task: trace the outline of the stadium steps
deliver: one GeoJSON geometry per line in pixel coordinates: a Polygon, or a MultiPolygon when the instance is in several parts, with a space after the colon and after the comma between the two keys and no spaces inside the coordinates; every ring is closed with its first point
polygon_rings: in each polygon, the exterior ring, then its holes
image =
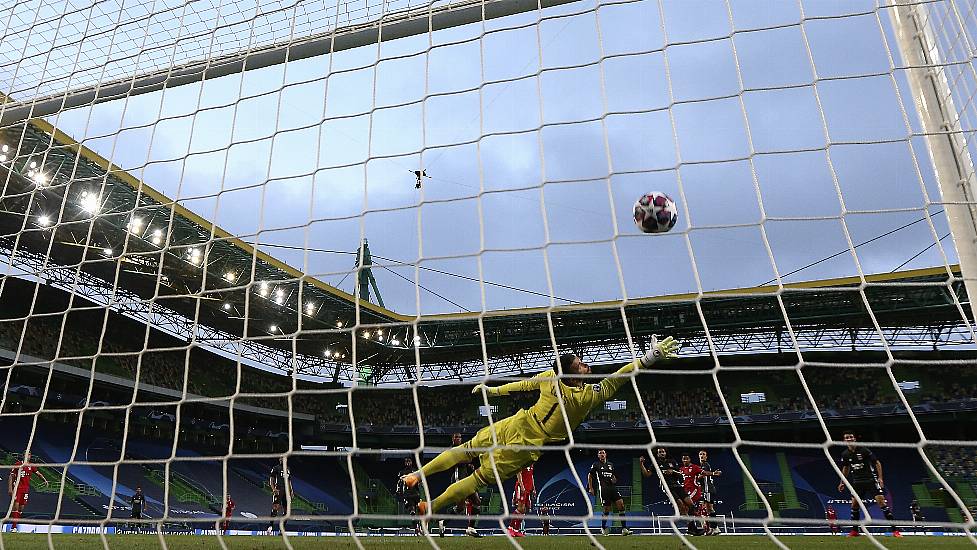
{"type": "Polygon", "coordinates": [[[644,510],[643,505],[643,478],[640,467],[640,463],[636,458],[632,462],[632,481],[630,505],[629,510],[633,512],[641,512],[644,510]]]}
{"type": "MultiPolygon", "coordinates": [[[[195,483],[179,473],[171,471],[169,478],[169,492],[177,501],[187,503],[196,503],[207,507],[215,513],[222,513],[222,503],[220,499],[204,489],[198,487],[195,483]]],[[[147,473],[146,477],[154,484],[165,490],[166,475],[164,470],[151,468],[148,464],[143,466],[147,473]]]]}
{"type": "Polygon", "coordinates": [[[957,493],[966,506],[971,506],[977,504],[977,492],[975,492],[973,484],[966,481],[956,481],[954,484],[954,488],[957,493]]]}
{"type": "MultiPolygon", "coordinates": [[[[743,511],[761,511],[765,510],[763,502],[759,498],[753,486],[750,482],[750,475],[742,475],[745,499],[745,503],[739,506],[739,509],[743,511]]],[[[739,453],[744,465],[748,472],[752,470],[749,456],[745,453],[739,453]]]]}
{"type": "Polygon", "coordinates": [[[796,488],[793,481],[789,464],[788,465],[786,454],[782,452],[777,452],[777,460],[781,475],[783,495],[784,499],[780,509],[785,510],[800,510],[806,508],[799,500],[797,495],[796,488]]]}
{"type": "MultiPolygon", "coordinates": [[[[328,506],[322,503],[314,502],[296,493],[292,493],[292,511],[310,515],[317,513],[324,513],[328,511],[328,506]]],[[[228,468],[239,477],[269,496],[271,495],[271,491],[267,484],[256,481],[253,476],[249,475],[235,467],[228,468]]],[[[222,508],[222,504],[218,498],[211,507],[216,507],[214,511],[219,513],[222,508]]]]}
{"type": "MultiPolygon", "coordinates": [[[[393,515],[399,513],[396,499],[386,486],[376,478],[371,478],[363,466],[357,463],[353,463],[353,473],[350,474],[346,460],[339,459],[340,464],[350,478],[354,480],[359,508],[369,514],[393,515]],[[367,495],[373,495],[373,502],[369,501],[367,495]]],[[[377,520],[371,519],[365,520],[361,519],[360,524],[378,528],[387,527],[399,527],[404,525],[402,521],[392,520],[377,520]]]]}
{"type": "Polygon", "coordinates": [[[914,483],[912,486],[912,491],[914,498],[916,498],[921,507],[942,507],[942,503],[938,500],[934,499],[930,490],[925,483],[914,483]]]}

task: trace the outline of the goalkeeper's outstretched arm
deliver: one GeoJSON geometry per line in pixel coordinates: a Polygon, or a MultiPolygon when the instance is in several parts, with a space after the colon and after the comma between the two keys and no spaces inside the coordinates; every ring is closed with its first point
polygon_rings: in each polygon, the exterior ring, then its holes
{"type": "Polygon", "coordinates": [[[602,394],[610,398],[630,379],[630,373],[639,369],[648,369],[660,360],[673,358],[682,345],[670,336],[659,342],[653,335],[648,351],[641,357],[622,367],[601,382],[602,394]]]}
{"type": "Polygon", "coordinates": [[[488,396],[505,396],[513,393],[535,391],[539,390],[541,382],[545,378],[552,377],[552,371],[547,371],[543,373],[528,379],[520,380],[508,383],[501,386],[491,387],[484,384],[478,384],[472,390],[472,394],[476,394],[484,390],[488,396]]]}

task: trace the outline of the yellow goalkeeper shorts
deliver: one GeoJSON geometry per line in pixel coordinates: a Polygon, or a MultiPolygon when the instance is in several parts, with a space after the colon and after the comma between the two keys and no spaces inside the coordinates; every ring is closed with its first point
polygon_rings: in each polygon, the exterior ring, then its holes
{"type": "Polygon", "coordinates": [[[545,443],[545,437],[538,430],[528,411],[520,410],[516,414],[481,429],[471,440],[463,445],[470,450],[469,455],[479,455],[480,465],[475,474],[485,485],[494,482],[498,472],[498,479],[504,481],[516,475],[521,469],[538,460],[541,454],[541,450],[514,449],[500,446],[541,446],[545,443]],[[501,447],[489,451],[481,450],[495,445],[501,447]],[[493,439],[493,428],[496,433],[493,439]]]}

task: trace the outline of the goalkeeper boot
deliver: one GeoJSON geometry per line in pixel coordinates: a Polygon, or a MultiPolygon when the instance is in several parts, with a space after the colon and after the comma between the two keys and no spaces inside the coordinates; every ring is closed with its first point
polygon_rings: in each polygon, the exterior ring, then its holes
{"type": "Polygon", "coordinates": [[[624,536],[628,536],[632,534],[632,532],[629,528],[625,527],[623,529],[622,527],[621,535],[624,536]]]}
{"type": "Polygon", "coordinates": [[[418,485],[421,479],[420,474],[415,472],[401,477],[401,479],[404,483],[407,488],[413,488],[418,485]]]}
{"type": "Polygon", "coordinates": [[[473,527],[469,527],[465,530],[466,535],[476,538],[481,538],[482,535],[473,527]]]}

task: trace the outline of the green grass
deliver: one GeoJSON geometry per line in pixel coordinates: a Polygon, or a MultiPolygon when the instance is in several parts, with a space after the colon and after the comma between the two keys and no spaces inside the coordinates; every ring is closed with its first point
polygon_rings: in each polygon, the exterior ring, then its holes
{"type": "MultiPolygon", "coordinates": [[[[48,536],[40,534],[3,534],[2,538],[3,548],[13,550],[37,550],[53,548],[70,548],[74,550],[89,550],[104,549],[102,539],[96,535],[52,535],[49,542],[48,536]]],[[[857,550],[875,548],[865,536],[855,540],[838,537],[816,536],[786,536],[779,539],[789,547],[803,550],[841,548],[857,550]]],[[[655,536],[597,537],[603,546],[611,550],[681,549],[683,545],[677,537],[655,536]]],[[[936,550],[974,548],[965,537],[906,537],[900,540],[881,536],[880,541],[888,548],[903,550],[932,548],[936,550]]],[[[777,547],[768,539],[761,536],[728,536],[712,538],[694,538],[694,544],[701,549],[771,549],[777,547]]],[[[439,547],[449,549],[501,550],[515,548],[505,537],[495,536],[476,540],[463,537],[433,538],[439,547]]],[[[528,537],[519,541],[526,550],[566,550],[570,548],[589,548],[588,540],[581,536],[552,536],[548,537],[528,537]]],[[[360,538],[365,548],[391,550],[433,548],[425,538],[410,537],[384,537],[373,536],[360,538]]],[[[105,535],[108,549],[131,550],[162,549],[160,538],[149,535],[105,535]]],[[[232,536],[224,539],[229,549],[242,550],[286,550],[287,546],[280,537],[262,537],[232,536]]],[[[299,550],[328,548],[332,550],[357,548],[352,540],[345,537],[293,537],[288,540],[294,549],[299,550]]],[[[165,536],[167,549],[217,549],[222,548],[215,536],[165,536]]]]}

